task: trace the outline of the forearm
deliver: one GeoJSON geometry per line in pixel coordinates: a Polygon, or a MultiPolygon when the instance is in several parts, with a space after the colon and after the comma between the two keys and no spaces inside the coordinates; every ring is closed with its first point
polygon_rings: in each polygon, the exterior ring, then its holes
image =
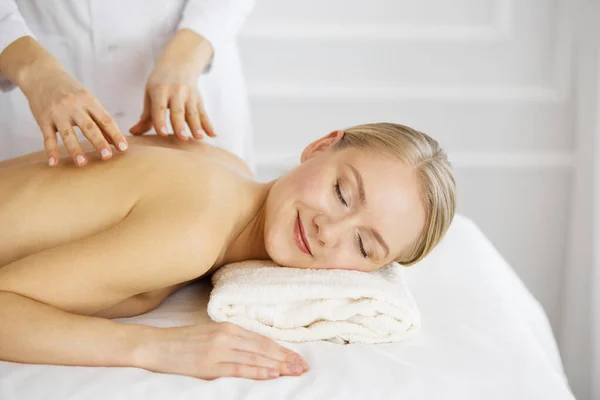
{"type": "Polygon", "coordinates": [[[139,350],[149,337],[154,337],[156,328],[141,325],[125,324],[105,319],[72,314],[14,293],[0,291],[0,360],[37,364],[76,365],[81,366],[131,366],[144,368],[141,361],[139,350]]]}
{"type": "Polygon", "coordinates": [[[26,36],[16,40],[0,53],[0,73],[22,89],[24,92],[27,88],[27,82],[31,81],[31,76],[38,75],[46,71],[64,70],[60,63],[32,37],[26,36]]]}
{"type": "Polygon", "coordinates": [[[169,43],[161,55],[158,64],[162,66],[175,66],[178,70],[191,73],[197,77],[201,74],[204,69],[211,59],[213,54],[213,49],[210,43],[203,37],[187,29],[182,29],[177,32],[175,36],[169,43]]]}

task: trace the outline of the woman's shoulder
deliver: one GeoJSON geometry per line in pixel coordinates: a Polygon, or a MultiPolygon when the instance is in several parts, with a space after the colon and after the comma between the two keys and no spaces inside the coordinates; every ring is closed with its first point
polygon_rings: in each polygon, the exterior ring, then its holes
{"type": "Polygon", "coordinates": [[[163,146],[141,146],[131,149],[132,153],[123,158],[129,158],[130,168],[135,169],[135,174],[140,177],[139,183],[146,199],[157,198],[183,210],[187,213],[200,212],[206,216],[206,210],[211,210],[207,215],[217,216],[236,208],[236,204],[243,198],[244,191],[249,189],[253,180],[250,173],[246,173],[241,165],[237,165],[228,157],[229,153],[224,150],[199,146],[198,151],[183,151],[163,146]]]}
{"type": "Polygon", "coordinates": [[[182,141],[172,136],[166,137],[162,137],[155,135],[148,135],[146,136],[132,137],[128,139],[131,144],[145,152],[155,152],[170,153],[159,150],[145,150],[149,148],[159,148],[177,151],[179,155],[186,154],[186,158],[179,156],[182,162],[189,160],[200,162],[217,163],[221,166],[236,172],[241,175],[249,178],[253,175],[251,170],[245,162],[234,154],[224,149],[212,145],[206,142],[196,140],[182,141]]]}

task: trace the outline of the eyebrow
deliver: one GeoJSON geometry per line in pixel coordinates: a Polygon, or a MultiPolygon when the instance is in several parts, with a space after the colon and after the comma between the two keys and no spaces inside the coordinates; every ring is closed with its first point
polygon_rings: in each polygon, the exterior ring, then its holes
{"type": "MultiPolygon", "coordinates": [[[[358,185],[359,197],[363,206],[363,207],[367,204],[364,187],[363,180],[361,174],[357,171],[355,167],[348,163],[346,165],[351,169],[356,180],[358,185]]],[[[375,229],[371,229],[371,232],[376,239],[385,250],[386,252],[385,258],[387,258],[389,254],[389,248],[387,244],[379,232],[375,229]]]]}

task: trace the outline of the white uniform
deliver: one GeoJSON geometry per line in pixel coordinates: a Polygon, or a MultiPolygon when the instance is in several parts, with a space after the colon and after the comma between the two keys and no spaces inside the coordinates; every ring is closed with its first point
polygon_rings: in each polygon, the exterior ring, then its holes
{"type": "MultiPolygon", "coordinates": [[[[235,36],[254,4],[253,0],[19,0],[0,0],[0,52],[16,39],[28,35],[32,36],[55,57],[94,95],[113,117],[124,134],[138,121],[142,111],[145,84],[155,62],[168,42],[178,29],[188,28],[205,37],[214,47],[214,55],[209,70],[200,76],[198,86],[208,115],[218,137],[204,139],[234,153],[246,161],[253,170],[252,134],[248,101],[235,36]]],[[[43,137],[30,111],[26,97],[5,78],[0,76],[0,160],[43,149],[43,137]]]]}

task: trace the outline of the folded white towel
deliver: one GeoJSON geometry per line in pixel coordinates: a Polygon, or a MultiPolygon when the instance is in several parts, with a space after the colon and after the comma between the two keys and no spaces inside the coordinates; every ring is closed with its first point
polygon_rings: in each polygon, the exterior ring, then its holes
{"type": "Polygon", "coordinates": [[[281,267],[270,261],[245,261],[224,266],[212,276],[213,287],[208,305],[208,314],[215,322],[227,321],[277,340],[296,342],[326,340],[342,343],[383,343],[407,340],[420,330],[420,314],[404,280],[401,265],[393,263],[372,273],[344,270],[318,270],[281,267]]]}

